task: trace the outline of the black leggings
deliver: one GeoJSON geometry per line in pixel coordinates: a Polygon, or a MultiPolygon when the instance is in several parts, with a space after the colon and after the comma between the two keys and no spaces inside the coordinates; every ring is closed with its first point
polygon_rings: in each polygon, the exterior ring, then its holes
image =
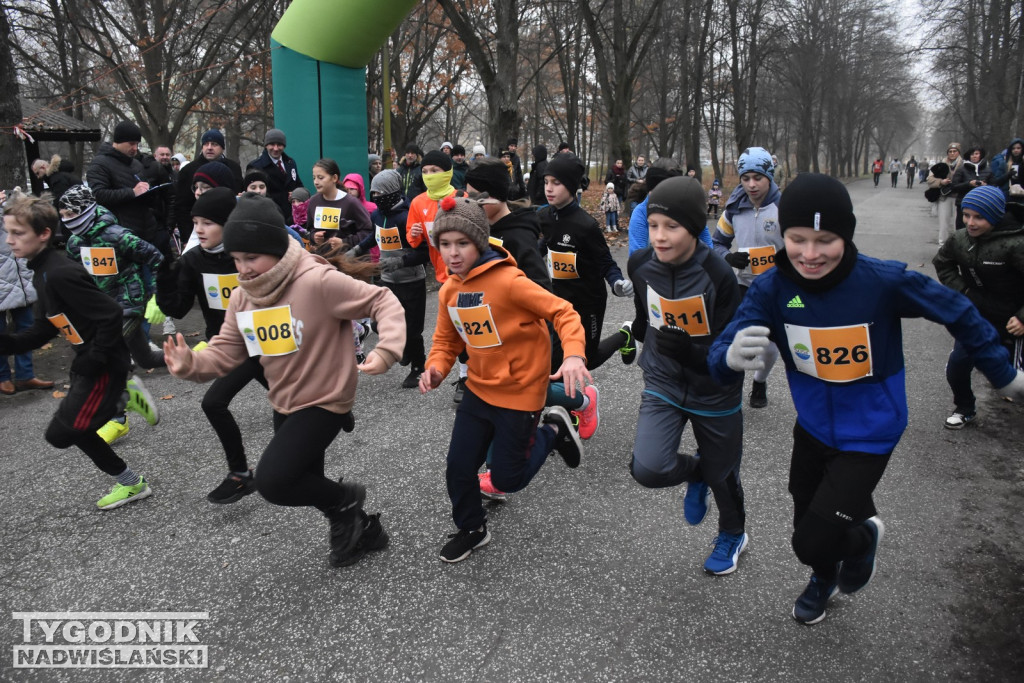
{"type": "Polygon", "coordinates": [[[268,385],[258,357],[250,357],[227,375],[216,379],[211,385],[202,400],[201,406],[224,449],[230,471],[239,473],[246,472],[248,468],[241,432],[229,408],[231,402],[236,395],[254,379],[266,389],[268,385]]]}
{"type": "Polygon", "coordinates": [[[341,484],[324,476],[325,452],[351,416],[331,412],[319,407],[309,407],[287,415],[274,411],[274,435],[261,457],[255,476],[258,492],[271,504],[286,506],[312,506],[325,511],[343,502],[345,498],[341,484]]]}
{"type": "Polygon", "coordinates": [[[404,308],[406,328],[406,343],[402,359],[404,363],[409,363],[414,368],[423,369],[426,358],[422,334],[424,329],[424,324],[426,305],[426,289],[424,280],[417,280],[412,282],[398,283],[382,283],[394,293],[404,308]]]}
{"type": "MultiPolygon", "coordinates": [[[[626,341],[626,334],[617,331],[603,340],[600,337],[604,320],[604,310],[579,308],[574,305],[574,309],[580,316],[585,335],[585,353],[587,361],[586,366],[588,370],[596,369],[609,359],[626,341]]],[[[552,372],[562,365],[564,353],[557,334],[552,334],[552,372]]]]}

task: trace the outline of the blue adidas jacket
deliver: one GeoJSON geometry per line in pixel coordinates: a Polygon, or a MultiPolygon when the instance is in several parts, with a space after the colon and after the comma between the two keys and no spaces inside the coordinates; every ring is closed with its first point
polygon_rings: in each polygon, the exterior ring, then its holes
{"type": "Polygon", "coordinates": [[[738,330],[753,326],[767,326],[783,358],[799,424],[818,440],[839,450],[885,454],[893,451],[908,423],[901,318],[922,317],[944,325],[970,352],[978,367],[996,388],[1012,382],[1015,372],[993,326],[984,320],[966,297],[919,273],[906,270],[906,264],[858,255],[850,275],[829,290],[812,293],[774,269],[755,280],[727,329],[715,340],[708,357],[709,371],[718,381],[732,383],[742,374],[728,368],[725,355],[738,330]],[[844,349],[832,344],[809,344],[789,336],[799,336],[793,326],[828,328],[867,324],[868,344],[844,349]],[[847,370],[868,354],[871,374],[849,382],[826,381],[798,369],[818,360],[827,361],[832,369],[847,370]]]}

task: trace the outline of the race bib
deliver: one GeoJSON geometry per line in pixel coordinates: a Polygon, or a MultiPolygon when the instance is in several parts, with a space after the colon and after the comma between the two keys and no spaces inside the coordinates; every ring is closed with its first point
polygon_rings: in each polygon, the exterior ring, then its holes
{"type": "Polygon", "coordinates": [[[391,228],[376,226],[376,241],[381,252],[390,251],[402,250],[402,245],[399,233],[399,228],[395,227],[391,228]]]}
{"type": "Polygon", "coordinates": [[[239,286],[238,273],[224,274],[207,274],[202,274],[204,290],[207,296],[206,300],[210,309],[217,310],[227,310],[230,296],[233,290],[239,286]]]}
{"type": "Polygon", "coordinates": [[[97,276],[110,276],[119,274],[114,249],[107,247],[82,247],[80,250],[83,265],[90,275],[97,276]]]}
{"type": "Polygon", "coordinates": [[[579,279],[579,275],[577,269],[577,254],[574,252],[563,252],[548,250],[546,259],[551,279],[579,279]]]}
{"type": "Polygon", "coordinates": [[[652,325],[656,328],[666,325],[683,329],[690,335],[696,337],[709,335],[710,331],[704,298],[703,294],[682,299],[668,299],[660,296],[652,287],[648,286],[647,291],[647,297],[648,309],[652,325]]]}
{"type": "Polygon", "coordinates": [[[750,271],[754,276],[759,275],[775,267],[775,258],[776,248],[772,245],[758,247],[740,248],[739,251],[749,253],[749,265],[750,271]]]}
{"type": "Polygon", "coordinates": [[[279,356],[291,354],[298,350],[295,334],[295,324],[292,318],[289,305],[270,308],[236,312],[236,318],[238,327],[243,337],[250,356],[279,356]]]}
{"type": "Polygon", "coordinates": [[[490,245],[494,246],[503,247],[503,239],[493,236],[489,236],[488,239],[490,245]]]}
{"type": "Polygon", "coordinates": [[[797,370],[825,381],[836,382],[850,382],[873,374],[869,331],[867,324],[825,328],[810,328],[786,323],[785,327],[792,357],[797,370]]]}
{"type": "Polygon", "coordinates": [[[59,313],[53,316],[47,316],[47,318],[59,331],[66,341],[74,345],[79,345],[83,343],[83,339],[65,314],[59,313]]]}
{"type": "Polygon", "coordinates": [[[336,207],[318,206],[314,213],[313,230],[337,230],[340,228],[341,216],[341,209],[336,207]]]}
{"type": "Polygon", "coordinates": [[[491,314],[490,306],[485,304],[480,306],[458,308],[460,307],[448,306],[448,312],[454,326],[465,343],[472,348],[488,348],[502,345],[496,325],[491,314]]]}

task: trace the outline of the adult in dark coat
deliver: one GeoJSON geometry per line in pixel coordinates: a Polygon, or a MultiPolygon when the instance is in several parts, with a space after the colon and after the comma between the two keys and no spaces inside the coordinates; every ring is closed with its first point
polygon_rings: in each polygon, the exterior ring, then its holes
{"type": "Polygon", "coordinates": [[[545,145],[538,145],[533,148],[532,153],[534,161],[531,167],[531,173],[527,188],[527,194],[531,202],[535,206],[542,206],[548,204],[544,192],[544,174],[548,163],[547,160],[548,153],[545,145]]]}
{"type": "Polygon", "coordinates": [[[212,161],[220,162],[231,170],[234,180],[233,190],[236,194],[241,191],[243,176],[239,163],[224,156],[225,140],[223,134],[217,128],[205,131],[201,139],[202,151],[197,158],[180,169],[176,188],[175,221],[184,244],[192,233],[192,223],[191,210],[195,202],[193,183],[193,175],[198,168],[212,161]]]}
{"type": "Polygon", "coordinates": [[[260,157],[248,164],[245,171],[258,170],[267,176],[267,196],[278,205],[285,217],[288,225],[292,223],[290,196],[291,191],[298,187],[304,187],[298,172],[296,162],[284,152],[286,145],[286,136],[280,129],[272,128],[265,134],[264,150],[260,157]]]}
{"type": "Polygon", "coordinates": [[[144,179],[145,169],[137,157],[141,131],[137,125],[128,121],[122,121],[115,126],[112,143],[103,143],[87,170],[87,181],[97,202],[115,214],[119,224],[130,230],[142,239],[155,245],[161,239],[153,209],[155,196],[149,192],[150,184],[144,179]]]}
{"type": "Polygon", "coordinates": [[[160,244],[153,243],[167,256],[169,252],[164,248],[172,243],[169,238],[174,229],[174,209],[176,197],[176,189],[171,177],[169,167],[164,165],[154,156],[139,153],[138,158],[143,167],[144,171],[140,176],[150,185],[150,193],[153,197],[152,202],[152,209],[160,233],[166,233],[167,239],[160,237],[160,244]]]}

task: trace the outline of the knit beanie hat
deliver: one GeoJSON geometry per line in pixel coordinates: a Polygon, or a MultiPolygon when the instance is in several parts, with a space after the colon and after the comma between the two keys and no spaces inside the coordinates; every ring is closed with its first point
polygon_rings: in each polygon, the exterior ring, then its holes
{"type": "Polygon", "coordinates": [[[96,200],[91,190],[87,185],[77,184],[66,190],[61,196],[58,202],[58,206],[59,210],[66,211],[73,213],[74,217],[80,216],[96,206],[96,200]]]}
{"type": "Polygon", "coordinates": [[[247,189],[252,182],[263,182],[265,186],[269,182],[266,173],[258,169],[250,169],[243,178],[243,189],[247,189]]]}
{"type": "Polygon", "coordinates": [[[113,143],[134,142],[140,142],[142,137],[140,128],[134,123],[130,121],[121,121],[115,127],[113,133],[113,143]]]}
{"type": "Polygon", "coordinates": [[[445,147],[448,147],[449,149],[453,149],[453,145],[451,142],[447,141],[443,141],[441,144],[439,149],[443,151],[445,147]]]}
{"type": "Polygon", "coordinates": [[[486,149],[482,143],[478,143],[473,146],[472,151],[474,155],[480,154],[486,156],[486,149]]]}
{"type": "Polygon", "coordinates": [[[974,188],[965,195],[961,202],[962,209],[970,209],[978,213],[993,226],[997,225],[1002,219],[1006,211],[1006,200],[1001,190],[994,186],[986,185],[974,188]]]}
{"type": "Polygon", "coordinates": [[[444,171],[449,171],[453,168],[451,157],[447,155],[439,150],[432,150],[422,157],[421,166],[424,167],[429,165],[433,165],[439,167],[444,171]]]}
{"type": "Polygon", "coordinates": [[[706,226],[707,214],[707,200],[702,185],[693,178],[686,176],[668,178],[661,182],[648,194],[647,215],[662,214],[667,216],[680,224],[696,238],[706,226]]]}
{"type": "Polygon", "coordinates": [[[225,143],[225,139],[222,132],[218,129],[212,128],[203,133],[201,140],[201,145],[205,145],[209,142],[212,142],[222,147],[222,148],[226,147],[225,143]]]}
{"type": "Polygon", "coordinates": [[[232,172],[225,164],[215,161],[205,163],[197,169],[193,175],[192,183],[200,181],[214,187],[228,187],[234,190],[234,176],[232,172]]]}
{"type": "Polygon", "coordinates": [[[439,236],[445,232],[456,231],[461,233],[471,240],[481,254],[489,248],[489,224],[483,208],[474,200],[464,197],[449,196],[441,200],[439,208],[434,220],[433,239],[435,248],[439,248],[439,236]]]}
{"type": "Polygon", "coordinates": [[[615,188],[614,184],[610,182],[606,184],[606,191],[609,190],[614,190],[615,188]]]}
{"type": "Polygon", "coordinates": [[[379,155],[372,153],[368,153],[368,164],[371,164],[375,162],[381,162],[382,160],[379,155]]]}
{"type": "Polygon", "coordinates": [[[191,211],[191,216],[205,218],[219,225],[224,226],[232,212],[236,207],[237,201],[235,195],[228,187],[217,187],[202,194],[195,202],[191,211]]]}
{"type": "Polygon", "coordinates": [[[771,177],[773,172],[774,165],[771,158],[771,154],[762,147],[751,147],[744,150],[737,161],[737,172],[740,177],[748,172],[752,172],[771,177]]]}
{"type": "Polygon", "coordinates": [[[466,150],[464,146],[460,144],[455,144],[452,149],[452,156],[466,156],[466,150]]]}
{"type": "Polygon", "coordinates": [[[404,149],[404,153],[416,153],[419,157],[423,155],[422,151],[419,147],[415,142],[408,142],[404,149]]]}
{"type": "Polygon", "coordinates": [[[303,187],[297,187],[291,191],[291,201],[304,202],[309,200],[311,196],[309,190],[303,187]]]}
{"type": "Polygon", "coordinates": [[[818,173],[800,173],[789,185],[783,193],[778,205],[778,216],[780,227],[783,233],[788,229],[794,227],[808,227],[816,231],[827,230],[840,236],[846,242],[852,242],[856,221],[850,196],[844,184],[837,179],[827,175],[818,173]]]}
{"type": "Polygon", "coordinates": [[[644,182],[650,192],[663,181],[669,178],[682,176],[682,170],[680,164],[674,159],[670,157],[661,157],[649,168],[644,178],[644,182]]]}
{"type": "Polygon", "coordinates": [[[509,173],[504,163],[490,159],[483,159],[472,163],[465,176],[466,185],[470,185],[478,192],[485,193],[490,197],[502,202],[508,201],[511,185],[509,173]]]}
{"type": "Polygon", "coordinates": [[[282,257],[287,250],[289,237],[282,214],[273,200],[253,193],[247,193],[237,200],[236,206],[223,225],[223,242],[225,251],[265,254],[282,257]]]}
{"type": "Polygon", "coordinates": [[[552,176],[568,189],[571,194],[575,194],[579,188],[581,180],[585,170],[581,161],[573,153],[561,153],[555,155],[548,163],[544,172],[545,176],[552,176]]]}
{"type": "Polygon", "coordinates": [[[285,134],[281,129],[273,128],[266,131],[264,142],[264,146],[274,143],[286,146],[286,138],[285,134]]]}

